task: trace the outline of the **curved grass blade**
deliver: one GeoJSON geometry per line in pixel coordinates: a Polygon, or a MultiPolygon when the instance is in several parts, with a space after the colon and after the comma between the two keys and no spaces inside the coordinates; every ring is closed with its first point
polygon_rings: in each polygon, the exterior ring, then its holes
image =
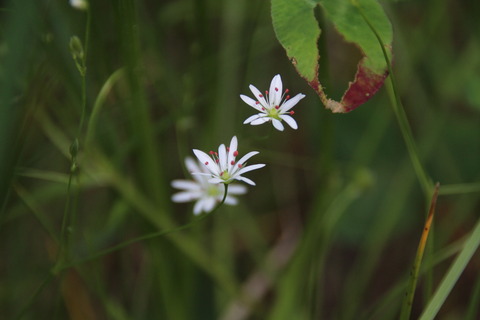
{"type": "Polygon", "coordinates": [[[411,271],[409,280],[405,296],[403,302],[400,317],[399,319],[404,320],[408,320],[410,317],[411,310],[415,293],[416,285],[424,252],[428,237],[435,210],[436,203],[438,195],[439,183],[436,183],[435,187],[431,202],[429,211],[424,227],[419,243],[415,260],[411,271]]]}

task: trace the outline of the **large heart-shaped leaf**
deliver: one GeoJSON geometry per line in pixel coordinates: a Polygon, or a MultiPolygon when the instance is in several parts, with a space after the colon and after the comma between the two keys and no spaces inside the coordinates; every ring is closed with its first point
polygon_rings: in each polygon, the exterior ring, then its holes
{"type": "Polygon", "coordinates": [[[353,110],[370,99],[382,86],[388,74],[388,68],[379,42],[372,28],[376,31],[386,46],[387,53],[391,55],[392,31],[391,25],[382,8],[376,0],[272,0],[272,21],[277,38],[286,51],[287,55],[299,73],[317,93],[327,108],[338,113],[345,113],[353,110]],[[318,51],[317,42],[321,33],[314,15],[314,10],[317,5],[321,6],[325,17],[330,20],[345,40],[354,44],[359,48],[363,56],[358,64],[355,79],[349,83],[348,88],[339,102],[328,98],[318,78],[320,53],[318,51]]]}

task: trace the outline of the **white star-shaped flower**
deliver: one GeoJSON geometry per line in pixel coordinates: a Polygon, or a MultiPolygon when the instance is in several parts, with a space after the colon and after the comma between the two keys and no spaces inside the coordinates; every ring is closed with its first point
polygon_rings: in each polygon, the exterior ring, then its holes
{"type": "Polygon", "coordinates": [[[290,116],[295,112],[290,110],[302,99],[306,96],[300,93],[292,98],[288,95],[289,90],[287,88],[283,93],[282,82],[280,75],[277,75],[272,79],[269,91],[266,91],[264,96],[255,86],[250,85],[249,88],[257,100],[241,94],[240,97],[248,105],[261,112],[248,118],[244,122],[244,124],[259,125],[269,121],[272,121],[273,126],[280,131],[284,131],[284,126],[281,121],[285,121],[291,128],[296,129],[299,127],[293,117],[290,116]]]}
{"type": "Polygon", "coordinates": [[[241,175],[244,173],[264,167],[266,164],[258,164],[246,166],[245,164],[248,159],[260,152],[256,151],[251,151],[244,156],[238,161],[235,160],[238,155],[238,142],[235,135],[231,140],[229,148],[226,148],[224,144],[221,144],[218,149],[218,153],[210,150],[209,155],[202,151],[195,149],[193,151],[199,161],[205,165],[209,172],[210,173],[198,172],[191,172],[194,174],[211,176],[208,182],[216,184],[217,183],[229,184],[234,180],[239,180],[251,185],[256,185],[253,181],[241,175]]]}
{"type": "Polygon", "coordinates": [[[88,8],[88,1],[86,0],[70,0],[70,5],[75,8],[81,10],[87,10],[88,8]]]}
{"type": "MultiPolygon", "coordinates": [[[[203,175],[192,175],[194,180],[173,180],[171,184],[175,189],[183,190],[171,196],[173,201],[178,203],[196,201],[192,212],[197,215],[203,212],[209,212],[223,199],[225,187],[223,184],[213,184],[208,182],[209,178],[203,175]]],[[[238,202],[236,198],[230,195],[239,195],[247,193],[247,189],[244,185],[234,184],[230,184],[228,187],[228,194],[225,199],[225,204],[232,205],[236,205],[238,202]]],[[[208,169],[198,162],[189,157],[188,156],[185,160],[186,169],[190,172],[202,172],[208,174],[208,169]]]]}

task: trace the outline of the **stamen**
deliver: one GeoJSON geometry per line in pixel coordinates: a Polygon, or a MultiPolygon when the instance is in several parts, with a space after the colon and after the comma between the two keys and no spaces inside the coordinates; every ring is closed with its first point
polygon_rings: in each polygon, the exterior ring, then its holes
{"type": "Polygon", "coordinates": [[[233,155],[234,157],[238,156],[238,151],[236,151],[238,150],[234,151],[233,155]]]}
{"type": "Polygon", "coordinates": [[[215,162],[218,163],[219,163],[219,159],[216,159],[215,162]]]}
{"type": "Polygon", "coordinates": [[[229,152],[230,151],[230,147],[226,147],[226,151],[229,152]]]}
{"type": "Polygon", "coordinates": [[[256,106],[257,105],[261,103],[258,101],[255,102],[256,106]]]}
{"type": "Polygon", "coordinates": [[[276,89],[274,90],[278,92],[278,88],[274,88],[276,89]]]}
{"type": "Polygon", "coordinates": [[[279,109],[279,106],[277,105],[276,104],[275,109],[279,109]]]}
{"type": "Polygon", "coordinates": [[[286,88],[285,93],[288,93],[289,91],[289,89],[287,89],[286,88]]]}
{"type": "Polygon", "coordinates": [[[210,156],[211,155],[214,155],[216,153],[213,151],[209,151],[210,156]]]}
{"type": "Polygon", "coordinates": [[[289,115],[294,115],[295,112],[293,110],[289,112],[291,114],[289,115]]]}
{"type": "Polygon", "coordinates": [[[286,100],[290,99],[290,95],[287,95],[285,99],[286,100]]]}
{"type": "Polygon", "coordinates": [[[266,95],[270,94],[269,93],[268,90],[265,91],[266,95]]]}
{"type": "Polygon", "coordinates": [[[231,165],[234,165],[235,163],[235,161],[233,159],[231,162],[231,165]]]}
{"type": "Polygon", "coordinates": [[[265,111],[266,110],[263,106],[262,109],[262,111],[265,111]]]}
{"type": "Polygon", "coordinates": [[[207,165],[209,164],[209,163],[208,161],[203,164],[207,165]]]}
{"type": "Polygon", "coordinates": [[[238,166],[240,168],[244,167],[243,166],[243,165],[239,163],[238,166]]]}
{"type": "Polygon", "coordinates": [[[261,94],[259,94],[259,97],[262,98],[264,96],[261,94]]]}

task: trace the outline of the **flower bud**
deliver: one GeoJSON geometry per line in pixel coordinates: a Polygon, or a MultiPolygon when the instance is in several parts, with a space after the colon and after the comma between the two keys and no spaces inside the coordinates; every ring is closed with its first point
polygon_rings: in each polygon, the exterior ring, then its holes
{"type": "Polygon", "coordinates": [[[84,52],[82,43],[80,39],[76,36],[72,36],[70,40],[70,44],[69,45],[71,54],[75,60],[78,59],[82,60],[84,56],[84,52]]]}

